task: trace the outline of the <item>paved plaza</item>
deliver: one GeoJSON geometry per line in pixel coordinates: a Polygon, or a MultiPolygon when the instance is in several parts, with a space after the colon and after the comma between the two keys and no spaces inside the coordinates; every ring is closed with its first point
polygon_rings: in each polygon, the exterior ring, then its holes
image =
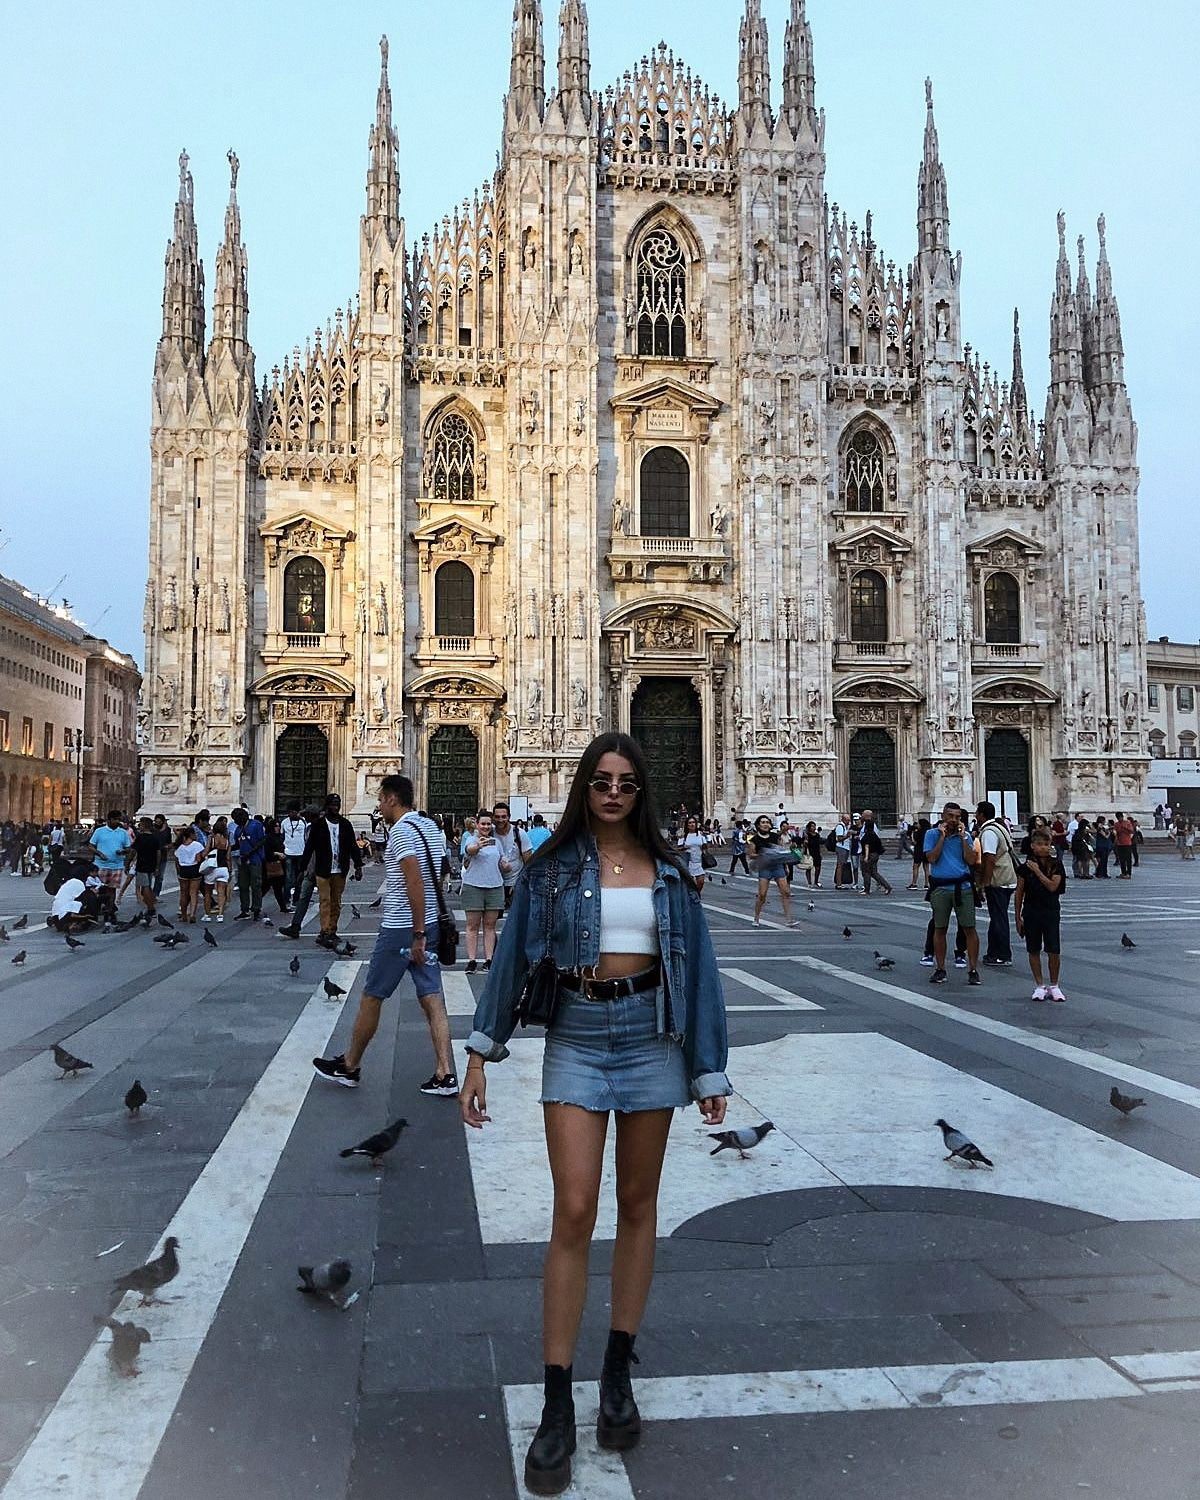
{"type": "MultiPolygon", "coordinates": [[[[936,989],[919,963],[928,907],[902,884],[910,866],[886,859],[893,897],[798,891],[799,932],[786,930],[774,899],[762,929],[751,925],[753,880],[717,880],[704,892],[730,1009],[731,1124],[771,1119],[777,1128],[751,1157],[713,1156],[694,1110],[676,1120],[661,1199],[658,1271],[633,1373],[647,1428],[642,1445],[626,1456],[599,1453],[590,1430],[607,1321],[605,1283],[615,1219],[609,1178],[597,1225],[592,1288],[576,1368],[580,1436],[574,1495],[598,1500],[716,1496],[1010,1500],[1179,1500],[1200,1492],[1200,877],[1167,853],[1152,852],[1129,884],[1071,884],[1064,902],[1064,1005],[1034,1004],[1023,955],[970,990],[961,969],[936,989]],[[995,1163],[994,1171],[945,1161],[938,1116],[965,1130],[995,1163]],[[1109,1105],[1112,1084],[1148,1101],[1127,1119],[1109,1105]]],[[[143,932],[90,937],[76,953],[43,928],[40,884],[0,879],[0,915],[13,939],[0,947],[0,1458],[4,1500],[245,1500],[506,1499],[540,1409],[539,1269],[549,1228],[550,1190],[536,1101],[541,1040],[518,1035],[510,1062],[489,1069],[490,1128],[468,1140],[454,1102],[417,1093],[432,1064],[427,1032],[408,983],[389,1005],[356,1093],[316,1080],[309,1059],[346,1039],[376,927],[370,869],[346,961],[245,923],[166,953],[143,932]],[[114,1375],[93,1318],[113,1309],[112,1279],[156,1252],[167,1233],[179,1237],[182,1268],[163,1305],[122,1312],[149,1330],[137,1380],[114,1375]],[[298,1295],[296,1267],[343,1255],[354,1265],[346,1309],[298,1295]],[[381,1169],[337,1153],[399,1114],[411,1123],[381,1169]],[[48,1048],[58,1040],[94,1067],[60,1082],[48,1048]],[[150,1096],[137,1119],[121,1103],[136,1076],[150,1096]],[[350,992],[332,1003],[320,983],[327,974],[350,992]]],[[[458,967],[445,987],[460,1052],[481,980],[458,967]]]]}

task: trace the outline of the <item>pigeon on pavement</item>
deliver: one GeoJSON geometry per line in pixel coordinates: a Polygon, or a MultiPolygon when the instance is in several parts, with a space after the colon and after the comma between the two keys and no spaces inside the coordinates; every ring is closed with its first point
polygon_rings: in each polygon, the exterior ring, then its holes
{"type": "Polygon", "coordinates": [[[23,914],[19,919],[14,922],[13,927],[13,931],[20,931],[25,929],[28,924],[28,914],[23,914]]]}
{"type": "Polygon", "coordinates": [[[842,934],[843,938],[847,940],[851,939],[853,935],[851,930],[848,926],[844,926],[842,934]]]}
{"type": "Polygon", "coordinates": [[[1127,934],[1123,932],[1121,938],[1121,945],[1123,949],[1128,950],[1134,949],[1137,945],[1127,934]]]}
{"type": "Polygon", "coordinates": [[[944,1143],[949,1154],[945,1159],[949,1160],[956,1157],[967,1162],[972,1169],[981,1164],[990,1168],[995,1166],[967,1136],[940,1117],[935,1123],[942,1131],[944,1143]]]}
{"type": "Polygon", "coordinates": [[[211,931],[206,927],[203,934],[203,939],[206,945],[215,948],[219,947],[218,943],[211,931]]]}
{"type": "Polygon", "coordinates": [[[351,910],[354,920],[361,920],[361,913],[359,909],[355,904],[351,903],[351,910]]]}
{"type": "Polygon", "coordinates": [[[886,957],[876,950],[873,954],[876,968],[880,970],[889,970],[895,967],[895,962],[892,958],[886,957]]]}
{"type": "Polygon", "coordinates": [[[289,971],[294,976],[299,975],[301,968],[301,964],[298,956],[294,956],[289,965],[289,971]]]}
{"type": "Polygon", "coordinates": [[[174,1236],[168,1236],[160,1255],[115,1280],[114,1289],[121,1292],[138,1292],[143,1306],[161,1301],[152,1294],[174,1279],[179,1270],[179,1260],[176,1252],[180,1241],[174,1236]]]}
{"type": "Polygon", "coordinates": [[[98,1327],[108,1327],[112,1332],[112,1338],[107,1349],[107,1356],[115,1372],[123,1377],[135,1377],[140,1374],[137,1363],[141,1345],[152,1340],[149,1331],[131,1321],[121,1321],[96,1314],[94,1321],[98,1327]]]}
{"type": "Polygon", "coordinates": [[[326,976],[323,980],[323,986],[324,992],[329,999],[335,1000],[346,994],[346,990],[337,985],[326,976]]]}
{"type": "Polygon", "coordinates": [[[300,1283],[297,1289],[306,1294],[326,1297],[336,1302],[336,1294],[348,1285],[352,1272],[351,1263],[344,1259],[337,1259],[313,1267],[303,1266],[298,1267],[300,1283]]]}
{"type": "Polygon", "coordinates": [[[133,1084],[124,1096],[124,1103],[131,1116],[138,1116],[141,1107],[147,1102],[148,1096],[139,1080],[135,1079],[133,1084]]]}
{"type": "Polygon", "coordinates": [[[65,1078],[69,1074],[76,1077],[81,1070],[94,1068],[92,1064],[77,1057],[55,1042],[52,1047],[52,1052],[55,1064],[63,1070],[61,1077],[65,1078]]]}
{"type": "Polygon", "coordinates": [[[807,908],[810,913],[815,912],[816,908],[816,904],[814,900],[810,899],[807,904],[807,908]]]}
{"type": "Polygon", "coordinates": [[[1111,1090],[1109,1098],[1111,1105],[1125,1116],[1129,1115],[1135,1108],[1145,1106],[1146,1102],[1144,1098],[1125,1095],[1114,1085],[1111,1090]]]}
{"type": "Polygon", "coordinates": [[[161,912],[155,913],[158,925],[162,928],[174,931],[174,926],[161,912]]]}
{"type": "Polygon", "coordinates": [[[396,1145],[402,1131],[408,1124],[407,1119],[399,1118],[382,1131],[368,1137],[357,1145],[339,1152],[340,1157],[363,1156],[369,1157],[373,1166],[380,1167],[382,1157],[396,1145]]]}
{"type": "Polygon", "coordinates": [[[728,1130],[710,1134],[709,1138],[717,1142],[709,1156],[713,1156],[726,1149],[737,1149],[740,1159],[745,1159],[748,1152],[756,1147],[774,1127],[773,1122],[765,1121],[759,1125],[728,1130]]]}
{"type": "Polygon", "coordinates": [[[10,941],[9,935],[6,927],[4,924],[0,924],[0,942],[6,942],[10,941]]]}
{"type": "Polygon", "coordinates": [[[69,932],[65,937],[66,946],[71,950],[75,950],[86,946],[83,942],[74,938],[69,932]]]}
{"type": "Polygon", "coordinates": [[[12,965],[20,966],[24,964],[28,953],[23,949],[18,951],[10,961],[12,965]]]}

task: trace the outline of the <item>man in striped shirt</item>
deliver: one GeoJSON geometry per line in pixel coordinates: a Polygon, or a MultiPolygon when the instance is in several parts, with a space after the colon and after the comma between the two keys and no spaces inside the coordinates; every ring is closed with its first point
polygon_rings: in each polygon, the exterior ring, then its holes
{"type": "Polygon", "coordinates": [[[384,855],[386,881],[382,919],[350,1042],[343,1055],[312,1060],[317,1074],[349,1089],[359,1085],[361,1060],[377,1029],[383,1001],[392,994],[406,973],[410,975],[429,1026],[435,1055],[435,1073],[420,1089],[427,1095],[456,1097],[459,1087],[454,1068],[447,1013],[441,989],[441,974],[436,954],[427,948],[426,923],[437,921],[438,907],[436,891],[438,832],[435,824],[415,812],[413,784],[406,776],[390,775],[382,780],[379,796],[380,813],[389,830],[384,855]]]}

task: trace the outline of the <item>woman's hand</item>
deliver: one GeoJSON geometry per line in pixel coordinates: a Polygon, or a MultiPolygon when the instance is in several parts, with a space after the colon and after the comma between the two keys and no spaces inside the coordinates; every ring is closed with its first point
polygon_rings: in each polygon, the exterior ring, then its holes
{"type": "Polygon", "coordinates": [[[490,1117],[486,1112],[486,1082],[483,1067],[468,1066],[459,1096],[461,1113],[464,1123],[476,1129],[481,1129],[484,1123],[490,1123],[490,1117]]]}
{"type": "Polygon", "coordinates": [[[725,1119],[727,1103],[725,1096],[714,1096],[698,1101],[698,1106],[706,1125],[719,1126],[725,1119]]]}

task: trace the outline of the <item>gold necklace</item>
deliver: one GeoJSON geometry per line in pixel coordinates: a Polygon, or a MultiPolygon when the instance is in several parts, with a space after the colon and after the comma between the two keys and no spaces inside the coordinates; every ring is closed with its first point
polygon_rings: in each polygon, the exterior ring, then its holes
{"type": "Polygon", "coordinates": [[[596,845],[601,858],[607,861],[615,875],[619,876],[623,874],[625,869],[625,864],[614,862],[612,858],[596,845]]]}

